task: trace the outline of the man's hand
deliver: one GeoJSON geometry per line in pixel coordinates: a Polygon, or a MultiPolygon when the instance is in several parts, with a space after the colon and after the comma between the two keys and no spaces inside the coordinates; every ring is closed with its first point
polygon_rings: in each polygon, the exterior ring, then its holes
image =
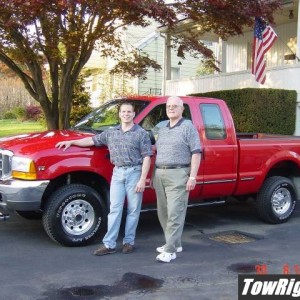
{"type": "Polygon", "coordinates": [[[80,147],[84,147],[93,146],[94,144],[93,138],[91,137],[87,137],[77,140],[73,140],[58,142],[55,146],[56,148],[61,149],[64,151],[66,150],[72,145],[80,147]]]}
{"type": "Polygon", "coordinates": [[[137,184],[135,188],[135,192],[144,192],[146,183],[146,179],[140,179],[137,184]]]}
{"type": "Polygon", "coordinates": [[[55,146],[56,148],[61,149],[64,151],[68,149],[72,144],[72,141],[61,141],[63,142],[58,142],[55,146]]]}
{"type": "Polygon", "coordinates": [[[189,177],[189,178],[186,185],[186,189],[187,191],[191,191],[195,188],[196,184],[196,179],[193,179],[189,177]]]}

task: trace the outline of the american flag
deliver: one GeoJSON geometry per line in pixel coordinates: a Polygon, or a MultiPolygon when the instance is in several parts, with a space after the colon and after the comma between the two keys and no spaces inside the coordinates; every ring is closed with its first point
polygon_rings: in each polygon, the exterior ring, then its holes
{"type": "Polygon", "coordinates": [[[277,38],[275,31],[260,18],[256,17],[255,20],[254,34],[252,56],[252,73],[255,77],[256,81],[264,85],[266,78],[265,70],[266,66],[265,55],[275,42],[277,38]]]}

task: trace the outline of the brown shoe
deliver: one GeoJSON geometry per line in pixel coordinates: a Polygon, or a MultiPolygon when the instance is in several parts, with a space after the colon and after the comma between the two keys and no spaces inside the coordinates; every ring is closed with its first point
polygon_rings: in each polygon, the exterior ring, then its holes
{"type": "Polygon", "coordinates": [[[122,253],[127,254],[132,253],[134,250],[134,246],[128,243],[127,243],[123,244],[123,246],[122,253]]]}
{"type": "Polygon", "coordinates": [[[108,254],[112,254],[116,252],[116,249],[114,248],[108,248],[104,245],[102,246],[94,252],[94,255],[100,256],[108,254]]]}

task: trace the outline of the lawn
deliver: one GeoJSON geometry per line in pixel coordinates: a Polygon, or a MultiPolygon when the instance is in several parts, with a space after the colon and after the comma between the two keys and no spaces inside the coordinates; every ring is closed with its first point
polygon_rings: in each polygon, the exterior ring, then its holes
{"type": "Polygon", "coordinates": [[[3,137],[18,134],[33,132],[38,131],[42,131],[46,129],[46,127],[42,125],[38,122],[26,121],[23,122],[15,120],[0,120],[0,137],[3,137]]]}

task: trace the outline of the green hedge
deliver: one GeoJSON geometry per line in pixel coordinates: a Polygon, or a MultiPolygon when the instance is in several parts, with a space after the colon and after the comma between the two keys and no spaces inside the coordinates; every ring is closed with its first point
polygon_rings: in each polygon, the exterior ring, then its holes
{"type": "Polygon", "coordinates": [[[237,132],[256,132],[291,135],[295,132],[296,112],[296,104],[297,94],[295,90],[272,89],[263,89],[245,88],[246,89],[216,91],[214,92],[191,94],[194,96],[201,96],[217,98],[225,100],[232,113],[237,132]]]}

